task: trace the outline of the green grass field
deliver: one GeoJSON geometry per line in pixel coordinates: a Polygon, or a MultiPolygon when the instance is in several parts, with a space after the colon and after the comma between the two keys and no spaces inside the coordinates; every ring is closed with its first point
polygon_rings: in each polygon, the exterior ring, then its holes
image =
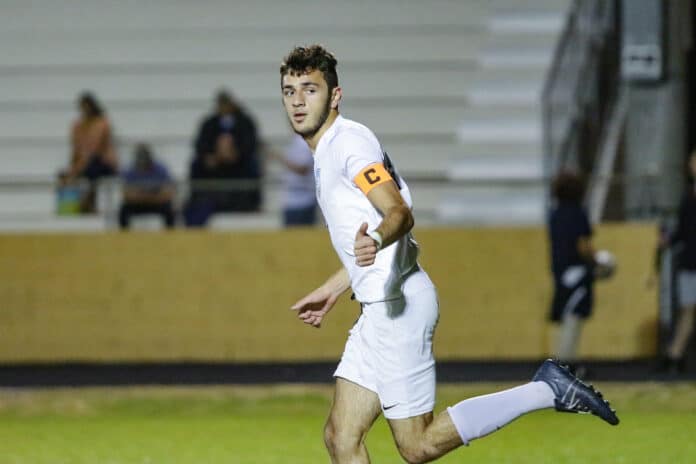
{"type": "MultiPolygon", "coordinates": [[[[274,387],[208,387],[108,388],[33,390],[0,389],[0,464],[26,464],[209,463],[300,464],[329,462],[322,441],[322,427],[331,400],[331,388],[322,386],[278,386],[274,387]]],[[[556,413],[547,411],[527,415],[498,432],[452,453],[438,463],[632,463],[696,463],[696,384],[602,384],[602,389],[618,410],[622,423],[617,427],[608,426],[595,417],[556,413]]],[[[393,445],[386,423],[381,418],[369,435],[368,443],[373,463],[402,463],[393,445]]],[[[503,388],[508,385],[440,385],[438,410],[463,398],[503,388]]]]}

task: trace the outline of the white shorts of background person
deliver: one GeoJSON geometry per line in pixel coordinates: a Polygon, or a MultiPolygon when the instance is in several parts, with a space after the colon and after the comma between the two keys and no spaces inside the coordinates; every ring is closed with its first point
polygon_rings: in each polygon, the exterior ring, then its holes
{"type": "Polygon", "coordinates": [[[669,369],[673,367],[678,371],[682,371],[686,368],[684,355],[692,335],[694,323],[694,312],[696,309],[696,271],[686,270],[680,270],[677,277],[677,291],[679,307],[679,315],[674,330],[674,335],[667,349],[667,355],[668,359],[665,363],[665,367],[669,369]]]}
{"type": "Polygon", "coordinates": [[[678,296],[680,308],[693,308],[696,304],[696,271],[686,270],[681,270],[678,274],[678,296]]]}

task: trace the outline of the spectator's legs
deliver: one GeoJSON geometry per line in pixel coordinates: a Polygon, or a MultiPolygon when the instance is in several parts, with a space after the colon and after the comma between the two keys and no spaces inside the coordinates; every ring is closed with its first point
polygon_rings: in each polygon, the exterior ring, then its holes
{"type": "Polygon", "coordinates": [[[161,216],[167,228],[173,228],[175,224],[175,215],[171,203],[168,203],[160,205],[149,205],[131,204],[123,203],[119,212],[119,223],[122,229],[128,229],[130,224],[130,218],[133,216],[147,214],[155,214],[161,216]]]}
{"type": "Polygon", "coordinates": [[[121,229],[128,229],[130,222],[130,217],[132,214],[131,208],[129,208],[129,204],[123,203],[120,208],[119,213],[119,224],[121,229]]]}
{"type": "Polygon", "coordinates": [[[82,196],[80,204],[80,212],[83,214],[91,214],[96,212],[96,182],[89,182],[89,186],[82,196]]]}
{"type": "Polygon", "coordinates": [[[569,312],[563,316],[559,330],[556,351],[556,357],[565,362],[572,362],[576,359],[577,353],[577,349],[583,321],[580,317],[573,313],[569,312]]]}
{"type": "Polygon", "coordinates": [[[316,222],[316,215],[315,211],[316,207],[313,205],[307,208],[285,209],[283,212],[284,225],[287,227],[295,226],[312,225],[316,222]]]}
{"type": "Polygon", "coordinates": [[[284,209],[283,212],[283,223],[285,227],[289,227],[297,225],[296,221],[295,220],[294,214],[296,210],[290,209],[284,209]]]}
{"type": "Polygon", "coordinates": [[[159,207],[159,211],[163,218],[165,222],[167,228],[173,228],[175,224],[175,216],[173,208],[171,203],[167,203],[159,207]]]}
{"type": "Polygon", "coordinates": [[[695,306],[685,306],[680,309],[680,313],[678,321],[676,325],[675,334],[673,339],[669,346],[668,353],[669,358],[673,360],[680,360],[683,356],[693,331],[695,306]]]}
{"type": "Polygon", "coordinates": [[[196,197],[191,199],[184,210],[184,214],[185,222],[187,227],[202,227],[206,225],[210,217],[216,210],[214,201],[202,195],[196,197]]]}
{"type": "Polygon", "coordinates": [[[95,155],[79,176],[85,178],[89,181],[89,186],[81,201],[81,213],[92,213],[96,212],[96,199],[97,181],[99,178],[111,176],[115,175],[115,170],[109,165],[105,164],[98,155],[95,155]]]}

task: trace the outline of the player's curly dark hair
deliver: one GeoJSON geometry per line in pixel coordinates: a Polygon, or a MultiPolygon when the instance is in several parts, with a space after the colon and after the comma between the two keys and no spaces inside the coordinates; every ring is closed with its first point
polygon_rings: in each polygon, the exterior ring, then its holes
{"type": "Polygon", "coordinates": [[[315,44],[308,46],[297,46],[284,58],[280,67],[281,85],[283,76],[287,74],[302,74],[318,70],[322,73],[330,93],[338,84],[338,77],[336,69],[337,61],[333,54],[320,45],[315,44]]]}
{"type": "Polygon", "coordinates": [[[560,201],[572,203],[581,203],[585,188],[585,182],[581,176],[572,172],[565,171],[558,174],[554,179],[552,183],[552,195],[560,201]]]}

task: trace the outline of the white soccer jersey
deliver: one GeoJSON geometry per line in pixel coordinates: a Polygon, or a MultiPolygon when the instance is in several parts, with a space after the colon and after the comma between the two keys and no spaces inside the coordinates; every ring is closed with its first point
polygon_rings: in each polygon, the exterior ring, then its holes
{"type": "MultiPolygon", "coordinates": [[[[375,263],[366,267],[357,266],[355,262],[354,245],[356,234],[362,223],[367,222],[369,231],[374,229],[382,222],[382,217],[353,180],[366,168],[371,165],[384,163],[384,154],[377,138],[366,126],[339,116],[322,136],[314,153],[314,168],[317,198],[328,227],[333,246],[350,276],[352,288],[358,301],[365,303],[377,302],[401,297],[404,276],[413,271],[417,265],[418,247],[410,233],[377,253],[375,263]]],[[[393,176],[407,205],[412,208],[412,201],[407,185],[394,171],[393,176]]]]}

